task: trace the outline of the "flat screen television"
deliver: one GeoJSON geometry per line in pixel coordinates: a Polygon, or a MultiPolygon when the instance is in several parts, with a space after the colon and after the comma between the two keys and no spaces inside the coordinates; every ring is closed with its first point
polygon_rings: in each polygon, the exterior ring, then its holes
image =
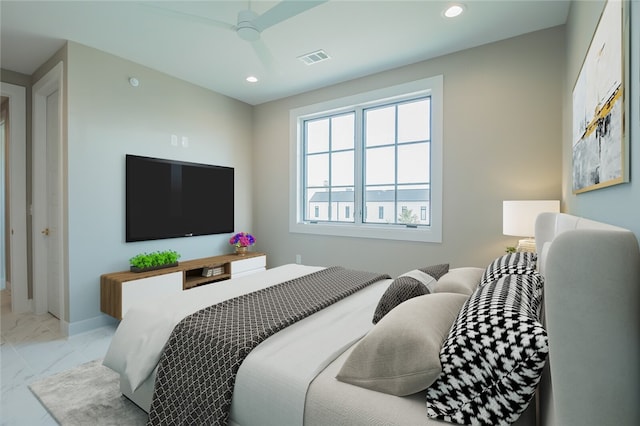
{"type": "Polygon", "coordinates": [[[228,233],[234,232],[234,168],[210,165],[131,155],[126,155],[126,242],[228,233]]]}

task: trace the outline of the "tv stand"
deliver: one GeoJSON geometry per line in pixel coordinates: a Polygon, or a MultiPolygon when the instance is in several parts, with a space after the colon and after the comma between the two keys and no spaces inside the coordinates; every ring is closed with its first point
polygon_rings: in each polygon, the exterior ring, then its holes
{"type": "Polygon", "coordinates": [[[137,273],[126,271],[104,274],[100,278],[100,306],[102,312],[120,320],[131,306],[141,302],[150,303],[157,298],[181,292],[196,287],[265,270],[266,266],[266,257],[265,253],[249,252],[243,256],[232,254],[209,257],[181,262],[176,266],[163,269],[137,273]]]}

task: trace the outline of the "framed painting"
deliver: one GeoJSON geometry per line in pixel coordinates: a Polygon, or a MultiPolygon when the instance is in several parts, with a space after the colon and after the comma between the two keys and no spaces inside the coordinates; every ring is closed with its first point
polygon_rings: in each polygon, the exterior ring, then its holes
{"type": "Polygon", "coordinates": [[[589,47],[573,90],[573,110],[572,153],[573,193],[577,194],[629,181],[629,133],[627,120],[629,108],[625,89],[628,85],[629,56],[628,51],[629,44],[628,1],[608,0],[605,5],[589,47]]]}

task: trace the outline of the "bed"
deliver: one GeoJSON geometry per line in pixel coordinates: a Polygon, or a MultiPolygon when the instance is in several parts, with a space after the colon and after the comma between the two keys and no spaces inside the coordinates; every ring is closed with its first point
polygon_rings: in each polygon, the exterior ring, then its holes
{"type": "Polygon", "coordinates": [[[536,224],[536,244],[541,262],[539,266],[545,278],[545,318],[550,348],[547,371],[542,380],[540,395],[540,425],[640,425],[640,301],[640,255],[635,234],[626,229],[562,213],[544,213],[538,217],[536,224]]]}
{"type": "MultiPolygon", "coordinates": [[[[538,219],[536,229],[538,256],[534,265],[524,256],[510,258],[511,264],[502,255],[486,267],[453,268],[424,277],[419,269],[403,277],[379,279],[360,290],[266,338],[245,357],[235,377],[228,422],[232,425],[439,425],[453,423],[537,425],[640,424],[638,372],[640,308],[639,304],[640,258],[636,236],[627,230],[563,214],[542,214],[538,219]],[[525,336],[528,363],[520,376],[504,380],[514,349],[499,347],[491,369],[499,370],[500,382],[491,382],[489,397],[468,403],[453,414],[450,407],[442,407],[439,401],[451,399],[451,392],[466,396],[467,386],[452,391],[462,372],[454,350],[464,338],[470,344],[479,339],[467,337],[468,332],[486,328],[470,321],[484,302],[489,312],[506,312],[505,337],[514,328],[525,328],[533,334],[525,336]],[[398,324],[410,324],[415,316],[442,335],[425,343],[421,351],[431,350],[443,365],[435,372],[420,364],[408,374],[371,380],[370,371],[361,371],[372,351],[394,356],[403,345],[389,339],[405,332],[397,330],[398,324]],[[391,288],[410,279],[421,280],[431,294],[417,295],[392,309],[374,325],[371,320],[391,288]],[[512,391],[514,381],[525,390],[512,391]],[[538,275],[544,277],[544,287],[536,280],[538,275]],[[625,348],[610,354],[610,347],[625,348]],[[426,380],[432,384],[421,390],[426,380]]],[[[131,309],[120,324],[105,359],[105,364],[121,374],[121,392],[148,412],[151,406],[161,353],[175,326],[185,317],[209,305],[321,272],[325,268],[297,265],[286,265],[263,272],[184,292],[181,297],[131,309]]],[[[423,326],[405,327],[421,334],[423,326]]],[[[380,368],[391,368],[388,357],[380,368]]],[[[485,372],[480,379],[466,378],[462,380],[488,380],[485,372]]]]}

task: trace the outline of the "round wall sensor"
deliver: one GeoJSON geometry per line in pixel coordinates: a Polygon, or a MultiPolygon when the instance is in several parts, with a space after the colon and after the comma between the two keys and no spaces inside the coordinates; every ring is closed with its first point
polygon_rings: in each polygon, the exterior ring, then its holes
{"type": "Polygon", "coordinates": [[[129,80],[130,85],[133,87],[138,87],[139,85],[139,81],[138,79],[134,77],[130,77],[129,80]]]}

